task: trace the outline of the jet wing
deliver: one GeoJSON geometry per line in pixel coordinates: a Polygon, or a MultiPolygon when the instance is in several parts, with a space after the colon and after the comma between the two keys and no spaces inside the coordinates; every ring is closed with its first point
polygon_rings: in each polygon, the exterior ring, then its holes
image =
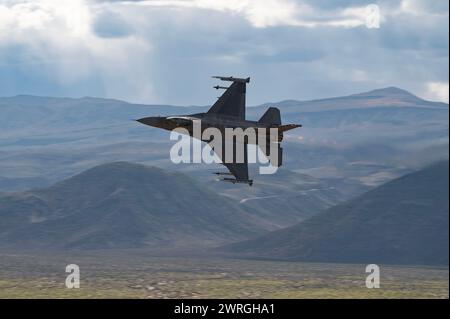
{"type": "MultiPolygon", "coordinates": [[[[235,178],[224,178],[221,180],[236,183],[247,183],[252,186],[253,181],[249,180],[248,167],[248,156],[247,143],[243,144],[244,153],[244,157],[243,162],[237,162],[235,155],[233,159],[233,162],[229,163],[225,163],[225,145],[223,142],[222,154],[218,154],[212,146],[212,148],[215,153],[221,160],[223,165],[228,169],[230,173],[215,173],[221,175],[231,175],[235,178]]],[[[236,143],[232,146],[235,147],[236,143]]]]}
{"type": "Polygon", "coordinates": [[[208,110],[207,114],[215,114],[234,117],[240,120],[245,120],[245,104],[246,86],[246,82],[234,81],[219,98],[213,106],[208,110]]]}
{"type": "Polygon", "coordinates": [[[234,177],[235,177],[237,182],[249,182],[248,175],[248,163],[246,162],[244,163],[223,163],[234,177]]]}

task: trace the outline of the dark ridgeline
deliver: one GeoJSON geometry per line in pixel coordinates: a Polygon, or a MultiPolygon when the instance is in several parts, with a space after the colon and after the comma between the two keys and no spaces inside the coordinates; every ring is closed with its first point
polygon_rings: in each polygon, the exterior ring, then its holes
{"type": "Polygon", "coordinates": [[[448,265],[449,255],[449,162],[445,161],[396,179],[342,204],[337,205],[294,226],[270,233],[256,239],[228,245],[219,250],[247,257],[303,261],[358,263],[448,265]]]}
{"type": "Polygon", "coordinates": [[[158,249],[200,247],[249,238],[270,229],[270,224],[246,212],[231,200],[210,191],[198,182],[180,173],[171,173],[158,168],[124,162],[117,162],[98,166],[47,188],[8,194],[0,194],[0,248],[25,249],[68,249],[138,248],[142,247],[158,249]]]}

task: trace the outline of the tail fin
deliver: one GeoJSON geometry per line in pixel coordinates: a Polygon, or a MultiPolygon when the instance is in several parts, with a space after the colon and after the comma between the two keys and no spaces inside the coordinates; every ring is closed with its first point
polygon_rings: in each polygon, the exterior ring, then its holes
{"type": "Polygon", "coordinates": [[[274,107],[270,107],[264,114],[260,119],[258,122],[261,123],[273,125],[281,125],[281,120],[280,111],[279,109],[274,107]]]}

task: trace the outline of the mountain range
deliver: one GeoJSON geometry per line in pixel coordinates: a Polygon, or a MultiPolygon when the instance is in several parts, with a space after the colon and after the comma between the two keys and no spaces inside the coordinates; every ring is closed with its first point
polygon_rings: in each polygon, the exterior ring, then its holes
{"type": "Polygon", "coordinates": [[[0,195],[0,247],[6,249],[78,249],[141,248],[156,249],[201,247],[248,238],[275,228],[274,223],[255,214],[250,213],[228,198],[218,195],[204,187],[197,181],[181,173],[172,173],[158,168],[123,162],[117,162],[97,166],[46,188],[0,195]]]}
{"type": "Polygon", "coordinates": [[[187,107],[160,105],[139,105],[116,100],[93,98],[62,98],[29,96],[25,95],[0,98],[0,191],[13,192],[48,186],[95,166],[115,161],[125,161],[144,164],[184,173],[209,186],[216,194],[226,196],[250,209],[274,215],[277,207],[285,212],[278,223],[280,227],[289,226],[321,210],[358,195],[369,189],[436,161],[448,158],[448,105],[424,100],[404,90],[391,87],[353,95],[310,101],[297,101],[289,100],[246,108],[249,119],[258,119],[270,105],[281,108],[284,123],[301,123],[304,127],[285,135],[283,165],[277,174],[268,176],[255,175],[256,165],[250,165],[251,174],[257,176],[252,188],[219,183],[211,173],[223,169],[218,165],[173,164],[169,159],[168,154],[173,143],[165,131],[144,127],[132,120],[151,115],[183,114],[204,111],[207,107],[187,107]],[[300,198],[304,204],[299,204],[294,198],[300,198]]]}
{"type": "Polygon", "coordinates": [[[213,172],[224,169],[218,165],[192,164],[172,164],[168,155],[173,143],[166,132],[138,125],[133,119],[155,115],[184,114],[206,111],[206,106],[139,105],[111,99],[38,97],[25,95],[0,98],[0,212],[9,216],[0,227],[1,247],[73,248],[84,249],[142,247],[157,249],[161,247],[214,246],[252,238],[311,220],[319,213],[346,203],[372,189],[437,161],[448,160],[449,121],[447,104],[427,101],[399,88],[391,87],[351,95],[311,101],[286,100],[247,108],[248,119],[258,119],[270,105],[280,107],[284,123],[302,123],[303,128],[287,133],[283,142],[284,154],[283,165],[275,175],[256,175],[256,165],[249,167],[255,183],[252,187],[218,182],[213,172]],[[204,206],[177,194],[195,197],[193,190],[204,198],[204,206]],[[159,180],[168,180],[175,189],[159,188],[159,180]],[[216,209],[216,203],[220,203],[217,214],[207,214],[208,209],[216,209]],[[199,208],[199,218],[189,214],[199,208]],[[141,174],[147,178],[132,181],[141,174]],[[176,202],[176,208],[167,204],[176,202]],[[183,222],[178,230],[177,221],[183,222]],[[189,212],[183,215],[183,208],[189,212]]]}
{"type": "MultiPolygon", "coordinates": [[[[283,168],[333,182],[352,182],[347,193],[344,184],[340,189],[351,197],[359,187],[372,187],[437,160],[448,158],[448,104],[426,101],[404,90],[391,87],[348,96],[309,101],[297,101],[289,100],[246,108],[248,119],[258,119],[270,105],[280,107],[284,123],[301,123],[304,127],[285,135],[283,168]]],[[[0,98],[0,190],[7,191],[23,190],[37,186],[47,186],[96,165],[113,161],[130,161],[183,171],[195,177],[205,166],[173,165],[167,158],[172,143],[167,132],[142,126],[132,119],[155,115],[184,114],[205,111],[207,106],[185,107],[161,105],[139,105],[116,100],[93,98],[57,98],[20,95],[20,96],[0,98]]]]}
{"type": "Polygon", "coordinates": [[[396,179],[344,203],[337,205],[293,226],[266,234],[258,238],[222,247],[221,250],[242,257],[320,262],[394,264],[447,265],[449,264],[449,161],[444,161],[396,179]]]}
{"type": "MultiPolygon", "coordinates": [[[[448,221],[449,161],[444,161],[393,180],[354,198],[326,209],[318,209],[315,214],[292,226],[294,218],[284,212],[282,207],[251,207],[211,191],[208,186],[184,174],[128,162],[116,162],[97,166],[46,188],[12,193],[0,193],[0,249],[9,251],[34,250],[56,250],[140,249],[157,254],[202,253],[207,252],[231,257],[316,262],[398,264],[448,265],[449,237],[448,221]]],[[[308,195],[289,198],[299,206],[308,205],[308,195]]]]}

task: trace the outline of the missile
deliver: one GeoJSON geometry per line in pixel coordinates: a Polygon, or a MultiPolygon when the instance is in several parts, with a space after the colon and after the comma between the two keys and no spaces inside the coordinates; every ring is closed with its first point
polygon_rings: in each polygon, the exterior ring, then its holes
{"type": "Polygon", "coordinates": [[[248,186],[252,186],[253,184],[253,180],[243,180],[231,178],[225,178],[221,179],[221,181],[230,182],[234,184],[239,183],[244,183],[250,185],[248,186]]]}
{"type": "Polygon", "coordinates": [[[228,87],[226,87],[217,85],[212,88],[214,88],[218,90],[219,89],[228,89],[228,87]]]}
{"type": "Polygon", "coordinates": [[[223,81],[240,82],[245,83],[249,83],[250,81],[250,77],[246,78],[236,78],[232,76],[228,77],[220,76],[212,76],[212,78],[216,78],[221,80],[223,81]]]}

